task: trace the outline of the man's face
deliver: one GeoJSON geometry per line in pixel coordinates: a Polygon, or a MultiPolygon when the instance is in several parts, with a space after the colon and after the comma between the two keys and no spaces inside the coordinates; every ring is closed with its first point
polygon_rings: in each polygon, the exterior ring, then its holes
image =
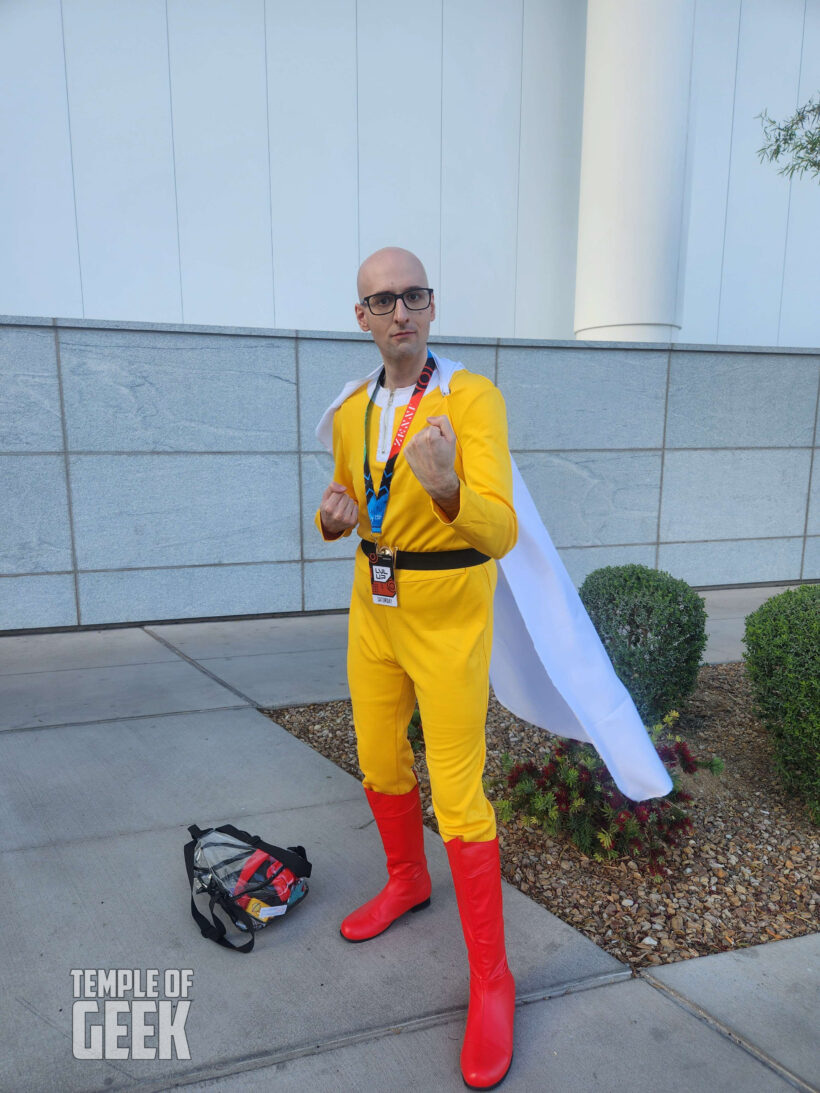
{"type": "MultiPolygon", "coordinates": [[[[431,299],[430,306],[423,310],[407,310],[403,300],[396,300],[395,311],[386,315],[373,315],[367,306],[358,302],[355,306],[356,317],[361,330],[370,332],[384,359],[397,363],[410,362],[425,354],[430,325],[435,317],[435,300],[431,299]]],[[[427,288],[428,282],[424,268],[419,260],[408,252],[390,248],[372,255],[361,267],[358,285],[360,299],[381,292],[402,293],[412,288],[427,288]]]]}

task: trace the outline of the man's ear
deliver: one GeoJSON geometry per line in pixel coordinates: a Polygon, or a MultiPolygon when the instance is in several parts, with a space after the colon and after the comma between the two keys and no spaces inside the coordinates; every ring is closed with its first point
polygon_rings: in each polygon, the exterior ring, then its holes
{"type": "Polygon", "coordinates": [[[435,321],[435,298],[434,293],[431,293],[430,313],[431,317],[430,322],[435,321]]]}
{"type": "Polygon", "coordinates": [[[354,306],[357,322],[361,330],[368,332],[370,330],[367,317],[368,313],[366,308],[361,304],[357,302],[354,306]]]}

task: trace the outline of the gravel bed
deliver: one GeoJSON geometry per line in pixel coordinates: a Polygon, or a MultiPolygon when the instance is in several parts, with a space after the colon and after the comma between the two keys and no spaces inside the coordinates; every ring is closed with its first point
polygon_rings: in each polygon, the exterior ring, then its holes
{"type": "MultiPolygon", "coordinates": [[[[701,666],[695,693],[681,709],[675,730],[689,745],[695,758],[722,757],[726,767],[719,776],[703,770],[680,781],[694,799],[686,806],[693,823],[692,835],[670,850],[665,861],[671,873],[653,880],[639,859],[624,858],[602,863],[587,858],[564,836],[553,837],[518,820],[498,826],[504,878],[617,958],[636,968],[667,963],[820,931],[819,835],[800,800],[786,796],[778,779],[766,730],[751,712],[751,693],[743,662],[701,666]]],[[[335,702],[265,711],[275,722],[360,779],[350,701],[335,702]]],[[[512,716],[491,694],[487,724],[487,778],[490,785],[502,777],[501,758],[506,751],[516,760],[543,758],[545,741],[558,739],[512,716]]],[[[437,831],[422,747],[416,760],[426,824],[437,831]]],[[[491,800],[503,789],[492,788],[491,800]]]]}

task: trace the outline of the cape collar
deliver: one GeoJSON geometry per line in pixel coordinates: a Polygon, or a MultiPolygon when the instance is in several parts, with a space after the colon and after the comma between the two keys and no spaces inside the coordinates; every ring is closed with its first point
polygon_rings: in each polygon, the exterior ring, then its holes
{"type": "MultiPolygon", "coordinates": [[[[381,362],[376,368],[365,376],[348,382],[330,405],[325,411],[315,430],[316,437],[332,455],[332,423],[335,412],[344,401],[362,387],[378,376],[382,368],[381,362]]],[[[450,381],[454,372],[464,367],[461,363],[439,356],[430,350],[437,367],[439,378],[439,387],[443,395],[448,395],[450,391],[450,381]]]]}

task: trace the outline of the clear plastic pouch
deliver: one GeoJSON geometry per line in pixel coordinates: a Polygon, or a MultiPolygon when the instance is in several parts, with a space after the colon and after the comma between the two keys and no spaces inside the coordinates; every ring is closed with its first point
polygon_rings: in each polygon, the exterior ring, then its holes
{"type": "Polygon", "coordinates": [[[279,848],[226,824],[219,828],[201,830],[193,824],[189,829],[194,839],[185,848],[186,867],[191,885],[191,909],[203,935],[229,947],[246,951],[252,948],[253,938],[243,944],[234,944],[232,940],[266,927],[273,918],[281,917],[308,893],[306,878],[312,871],[303,847],[279,848]]]}

